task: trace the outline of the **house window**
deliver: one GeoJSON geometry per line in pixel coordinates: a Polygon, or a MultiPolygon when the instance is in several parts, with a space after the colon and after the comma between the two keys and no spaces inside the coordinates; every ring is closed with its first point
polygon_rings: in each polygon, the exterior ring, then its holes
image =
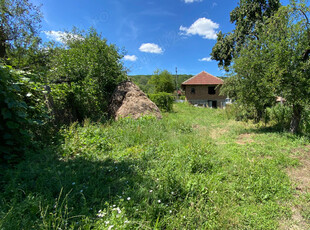
{"type": "Polygon", "coordinates": [[[191,88],[191,94],[195,94],[195,88],[191,88]]]}
{"type": "Polygon", "coordinates": [[[213,87],[208,87],[208,94],[213,95],[216,93],[214,85],[213,87]]]}

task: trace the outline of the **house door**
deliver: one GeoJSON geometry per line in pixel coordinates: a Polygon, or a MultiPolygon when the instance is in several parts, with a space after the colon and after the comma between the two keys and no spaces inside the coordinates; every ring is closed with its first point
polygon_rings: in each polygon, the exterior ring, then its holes
{"type": "Polygon", "coordinates": [[[212,101],[212,108],[217,108],[217,101],[212,101]]]}

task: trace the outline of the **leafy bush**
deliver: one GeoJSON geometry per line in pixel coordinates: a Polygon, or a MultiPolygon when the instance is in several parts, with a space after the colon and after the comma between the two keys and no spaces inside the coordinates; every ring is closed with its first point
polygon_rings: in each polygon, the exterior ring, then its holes
{"type": "Polygon", "coordinates": [[[306,135],[309,135],[310,133],[310,109],[309,107],[307,108],[303,111],[301,123],[301,132],[306,135]]]}
{"type": "Polygon", "coordinates": [[[122,56],[117,47],[112,44],[108,44],[106,40],[92,28],[86,34],[75,30],[66,37],[63,38],[65,45],[61,47],[54,48],[53,55],[49,64],[50,70],[48,76],[50,82],[51,92],[54,103],[53,108],[56,122],[61,123],[69,124],[74,121],[82,122],[86,117],[97,121],[106,115],[109,101],[112,94],[117,84],[126,78],[121,60],[122,56]]]}
{"type": "Polygon", "coordinates": [[[14,70],[9,66],[0,66],[0,103],[1,107],[0,122],[0,143],[1,162],[12,162],[20,160],[25,150],[31,143],[31,138],[39,132],[38,126],[42,126],[43,120],[48,119],[44,104],[43,90],[39,86],[34,80],[37,76],[32,74],[14,70]]]}
{"type": "Polygon", "coordinates": [[[255,116],[253,110],[246,106],[244,106],[238,103],[233,103],[235,104],[227,105],[226,106],[225,113],[227,118],[234,118],[238,121],[247,121],[251,119],[254,119],[255,116]]]}
{"type": "Polygon", "coordinates": [[[284,105],[278,104],[274,106],[266,109],[267,116],[269,116],[270,122],[276,125],[277,126],[279,126],[284,129],[288,129],[289,128],[292,111],[291,107],[284,105]]]}
{"type": "Polygon", "coordinates": [[[160,110],[165,111],[167,112],[172,111],[172,107],[173,105],[174,99],[172,95],[168,93],[160,92],[161,93],[154,94],[150,94],[148,95],[151,100],[157,105],[160,110]]]}

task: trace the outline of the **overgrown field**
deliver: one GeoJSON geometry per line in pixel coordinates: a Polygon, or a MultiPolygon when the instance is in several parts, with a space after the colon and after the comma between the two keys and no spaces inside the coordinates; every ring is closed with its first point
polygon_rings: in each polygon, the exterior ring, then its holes
{"type": "Polygon", "coordinates": [[[0,201],[0,229],[277,229],[285,223],[286,227],[293,222],[293,207],[298,207],[304,228],[310,220],[310,191],[296,192],[296,184],[288,175],[288,171],[302,166],[298,158],[309,154],[309,140],[286,133],[279,133],[272,130],[228,119],[224,110],[216,110],[192,107],[186,104],[176,104],[172,113],[164,114],[164,118],[158,121],[148,116],[136,121],[127,119],[107,124],[99,124],[87,122],[82,126],[76,124],[62,130],[58,137],[51,140],[50,147],[38,153],[28,153],[25,160],[12,169],[2,171],[0,201]]]}

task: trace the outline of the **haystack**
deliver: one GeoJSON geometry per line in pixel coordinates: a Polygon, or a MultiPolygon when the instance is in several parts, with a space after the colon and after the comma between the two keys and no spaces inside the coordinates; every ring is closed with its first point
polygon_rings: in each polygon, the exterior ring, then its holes
{"type": "Polygon", "coordinates": [[[141,91],[137,85],[130,81],[126,81],[119,84],[114,92],[112,96],[112,100],[110,106],[110,115],[117,120],[121,117],[127,117],[129,116],[136,119],[144,115],[152,115],[159,119],[163,118],[160,111],[156,105],[147,97],[143,91],[141,91]]]}

